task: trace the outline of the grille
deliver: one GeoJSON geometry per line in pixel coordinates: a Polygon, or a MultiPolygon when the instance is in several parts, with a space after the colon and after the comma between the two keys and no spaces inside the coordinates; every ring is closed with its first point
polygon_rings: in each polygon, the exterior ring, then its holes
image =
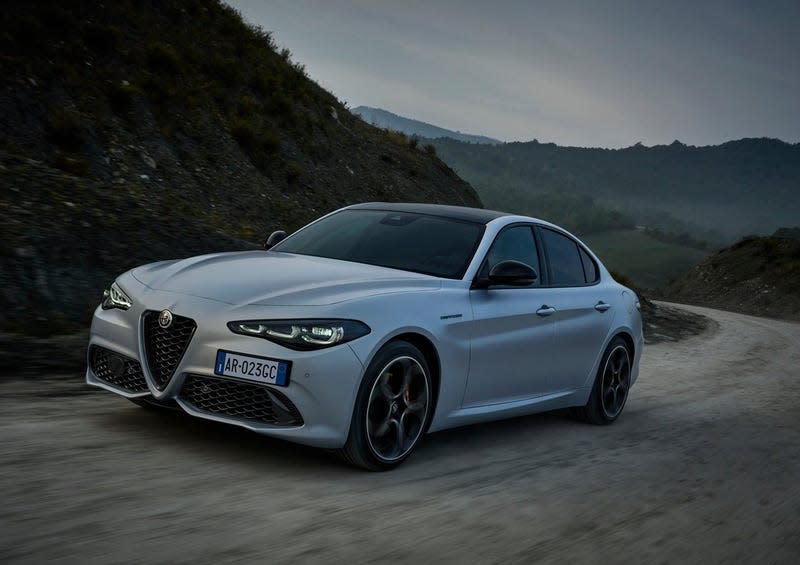
{"type": "Polygon", "coordinates": [[[145,392],[149,390],[139,362],[99,346],[92,346],[90,352],[90,363],[92,371],[96,377],[111,385],[131,393],[145,392]]]}
{"type": "Polygon", "coordinates": [[[263,386],[235,380],[193,375],[188,375],[181,390],[180,398],[200,411],[226,416],[238,419],[281,426],[298,426],[303,424],[303,420],[297,408],[285,395],[273,389],[263,386]]]}
{"type": "Polygon", "coordinates": [[[196,329],[196,323],[191,319],[173,314],[171,326],[163,329],[158,323],[159,312],[153,311],[146,311],[143,317],[145,353],[149,370],[155,385],[159,390],[163,390],[171,379],[196,329]]]}

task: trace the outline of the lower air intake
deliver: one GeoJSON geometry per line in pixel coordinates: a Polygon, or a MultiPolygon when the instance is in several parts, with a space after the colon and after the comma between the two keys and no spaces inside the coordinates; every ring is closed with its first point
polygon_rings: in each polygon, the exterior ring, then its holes
{"type": "Polygon", "coordinates": [[[129,393],[137,393],[149,391],[140,363],[135,360],[94,344],[90,349],[89,356],[91,370],[97,378],[114,387],[129,393]]]}
{"type": "Polygon", "coordinates": [[[200,411],[245,421],[263,423],[278,426],[299,426],[303,424],[303,420],[297,408],[286,396],[272,388],[236,380],[188,374],[179,395],[180,399],[200,411]]]}

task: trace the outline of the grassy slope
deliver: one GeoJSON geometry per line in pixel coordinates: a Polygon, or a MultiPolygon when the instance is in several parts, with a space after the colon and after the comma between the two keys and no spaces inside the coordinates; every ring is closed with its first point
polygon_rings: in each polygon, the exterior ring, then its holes
{"type": "Polygon", "coordinates": [[[707,254],[699,250],[660,241],[634,230],[619,230],[587,235],[583,239],[603,261],[607,268],[622,273],[639,285],[650,288],[661,286],[678,277],[703,260],[707,254]]]}
{"type": "Polygon", "coordinates": [[[52,334],[84,326],[103,289],[119,273],[140,263],[258,245],[273,228],[294,229],[326,212],[354,202],[404,200],[482,206],[475,192],[439,159],[402,136],[392,135],[366,124],[305,75],[286,50],[278,49],[267,32],[246,25],[234,10],[222,2],[201,0],[121,0],[103,3],[66,0],[57,3],[10,0],[0,15],[0,209],[5,219],[0,225],[0,329],[52,334]]]}

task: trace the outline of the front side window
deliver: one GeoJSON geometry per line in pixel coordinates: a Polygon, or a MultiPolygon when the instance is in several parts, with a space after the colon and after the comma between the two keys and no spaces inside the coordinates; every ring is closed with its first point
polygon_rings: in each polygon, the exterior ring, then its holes
{"type": "Polygon", "coordinates": [[[361,209],[352,209],[338,212],[308,226],[271,248],[271,251],[323,257],[417,272],[445,278],[461,278],[470,262],[485,229],[484,224],[416,213],[361,209]]]}
{"type": "Polygon", "coordinates": [[[550,229],[541,228],[542,242],[548,257],[550,269],[550,284],[554,286],[573,286],[582,285],[586,283],[582,261],[577,243],[571,239],[550,229]]]}
{"type": "MultiPolygon", "coordinates": [[[[508,228],[499,233],[487,254],[481,273],[481,278],[486,278],[491,268],[501,261],[510,260],[521,262],[529,266],[540,276],[540,265],[532,228],[528,226],[521,225],[508,228]]],[[[534,285],[540,284],[540,278],[536,279],[534,285]]]]}

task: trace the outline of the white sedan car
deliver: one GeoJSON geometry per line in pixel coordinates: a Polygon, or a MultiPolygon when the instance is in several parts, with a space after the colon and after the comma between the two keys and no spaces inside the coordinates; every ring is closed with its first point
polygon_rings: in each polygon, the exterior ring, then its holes
{"type": "Polygon", "coordinates": [[[637,374],[644,341],[638,300],[633,291],[615,282],[595,255],[575,237],[555,225],[537,219],[481,209],[436,205],[371,203],[347,207],[324,216],[288,237],[276,231],[264,250],[216,254],[150,264],[125,272],[110,286],[92,321],[86,381],[147,406],[176,408],[194,416],[241,426],[259,433],[319,447],[338,449],[347,461],[372,470],[391,469],[407,458],[426,432],[573,406],[591,423],[606,424],[618,419],[637,374]]]}

